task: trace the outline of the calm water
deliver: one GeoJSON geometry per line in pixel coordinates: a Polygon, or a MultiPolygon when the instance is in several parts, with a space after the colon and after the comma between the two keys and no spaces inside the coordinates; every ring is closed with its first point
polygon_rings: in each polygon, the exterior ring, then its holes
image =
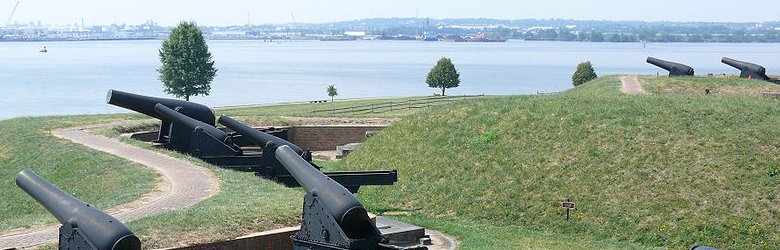
{"type": "MultiPolygon", "coordinates": [[[[648,56],[685,63],[695,68],[697,74],[716,73],[738,73],[735,69],[719,62],[722,56],[758,63],[766,67],[770,74],[780,72],[780,60],[776,60],[780,44],[655,44],[623,43],[534,42],[512,41],[505,43],[467,43],[388,41],[321,42],[317,41],[277,42],[247,41],[210,41],[209,45],[219,71],[212,85],[211,96],[193,97],[193,101],[212,106],[256,104],[327,99],[326,86],[335,83],[341,98],[390,96],[429,95],[437,91],[424,84],[426,74],[441,56],[451,57],[461,74],[461,87],[447,90],[447,94],[525,94],[565,90],[571,87],[570,78],[577,63],[587,60],[592,61],[598,74],[655,74],[659,69],[643,61],[648,56]]],[[[166,96],[157,77],[159,41],[105,41],[89,42],[0,43],[0,119],[24,116],[129,112],[105,103],[105,94],[109,88],[155,96],[166,96]],[[48,46],[49,53],[37,53],[42,46],[48,46]]]]}

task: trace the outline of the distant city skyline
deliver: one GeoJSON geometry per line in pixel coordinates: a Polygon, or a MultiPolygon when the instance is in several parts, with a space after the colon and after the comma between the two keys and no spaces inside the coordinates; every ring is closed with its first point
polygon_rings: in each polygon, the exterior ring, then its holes
{"type": "MultiPolygon", "coordinates": [[[[56,1],[46,0],[19,0],[19,5],[12,18],[11,23],[41,22],[48,25],[82,24],[82,20],[86,25],[137,24],[152,20],[163,26],[172,26],[182,20],[194,20],[200,25],[213,26],[277,23],[322,23],[370,18],[410,17],[443,19],[448,18],[544,19],[558,18],[563,19],[591,20],[713,22],[759,22],[780,20],[772,11],[756,11],[778,9],[780,1],[759,0],[751,2],[749,9],[739,2],[727,1],[678,1],[665,0],[643,1],[607,0],[588,1],[568,0],[524,1],[497,1],[493,0],[471,1],[447,1],[443,0],[423,1],[404,0],[388,1],[366,0],[333,0],[327,1],[299,0],[267,2],[263,1],[194,1],[172,0],[158,1],[148,0],[126,1],[82,0],[56,1]]],[[[18,0],[0,0],[0,25],[4,25],[18,0]]]]}

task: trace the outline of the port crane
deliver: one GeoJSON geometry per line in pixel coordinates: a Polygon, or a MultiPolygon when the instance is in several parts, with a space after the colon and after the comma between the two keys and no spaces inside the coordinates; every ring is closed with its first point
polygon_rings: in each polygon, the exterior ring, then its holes
{"type": "Polygon", "coordinates": [[[5,24],[6,27],[9,26],[12,20],[16,10],[17,10],[18,4],[19,6],[20,1],[16,1],[16,2],[5,24]]]}

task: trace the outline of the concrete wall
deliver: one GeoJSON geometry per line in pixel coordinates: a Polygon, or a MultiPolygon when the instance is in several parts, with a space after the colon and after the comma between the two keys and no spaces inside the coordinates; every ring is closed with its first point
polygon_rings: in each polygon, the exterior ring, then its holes
{"type": "Polygon", "coordinates": [[[262,232],[240,237],[235,239],[224,241],[184,247],[168,248],[165,250],[247,250],[263,249],[284,250],[292,250],[293,246],[291,236],[301,229],[297,226],[262,232]]]}
{"type": "Polygon", "coordinates": [[[365,133],[368,131],[378,131],[384,129],[386,126],[336,125],[329,125],[325,126],[301,126],[289,127],[288,136],[288,140],[304,149],[308,149],[313,151],[336,150],[336,146],[340,146],[345,144],[359,142],[364,142],[366,139],[365,133]]]}

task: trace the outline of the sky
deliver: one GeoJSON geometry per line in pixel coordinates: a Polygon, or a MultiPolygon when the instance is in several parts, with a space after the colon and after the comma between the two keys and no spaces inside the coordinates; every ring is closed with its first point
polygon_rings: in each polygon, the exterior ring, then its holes
{"type": "MultiPolygon", "coordinates": [[[[481,0],[477,1],[447,0],[430,0],[426,1],[406,0],[285,0],[267,1],[263,0],[249,1],[222,0],[216,1],[190,0],[18,0],[19,4],[12,22],[26,23],[31,21],[54,25],[81,23],[82,19],[86,25],[125,24],[140,24],[150,19],[164,26],[171,26],[182,20],[194,20],[200,25],[213,26],[242,24],[287,23],[322,23],[380,17],[428,17],[437,19],[448,18],[546,19],[556,18],[584,20],[690,21],[723,22],[756,22],[780,20],[775,10],[780,10],[780,0],[754,0],[748,5],[740,1],[708,0],[647,0],[643,1],[621,0],[532,0],[513,1],[481,0]]],[[[5,24],[17,0],[0,0],[0,25],[5,24]]]]}

